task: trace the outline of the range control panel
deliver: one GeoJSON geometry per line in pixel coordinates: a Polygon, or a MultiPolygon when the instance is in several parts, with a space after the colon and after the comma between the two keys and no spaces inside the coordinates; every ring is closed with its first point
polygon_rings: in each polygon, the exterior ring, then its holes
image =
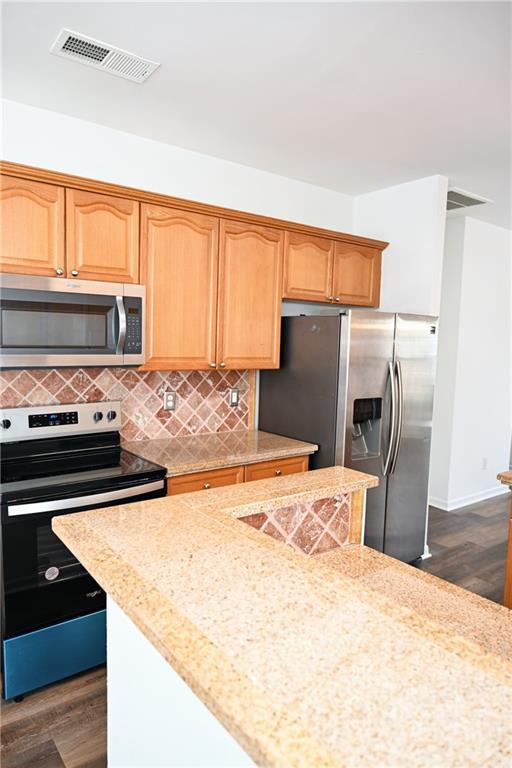
{"type": "Polygon", "coordinates": [[[96,403],[79,403],[66,405],[42,406],[3,409],[0,413],[0,442],[7,442],[50,437],[92,433],[102,431],[119,431],[121,427],[121,404],[117,401],[105,401],[96,403]]]}
{"type": "Polygon", "coordinates": [[[78,411],[65,411],[67,412],[59,413],[33,414],[28,416],[28,422],[29,428],[36,428],[56,426],[61,426],[65,424],[79,424],[78,411]]]}

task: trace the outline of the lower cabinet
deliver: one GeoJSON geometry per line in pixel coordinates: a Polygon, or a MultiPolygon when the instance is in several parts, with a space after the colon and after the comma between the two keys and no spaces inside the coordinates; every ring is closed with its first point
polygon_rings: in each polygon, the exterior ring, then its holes
{"type": "Polygon", "coordinates": [[[244,478],[246,482],[296,473],[304,472],[308,470],[309,456],[302,456],[286,459],[269,461],[246,465],[244,478]]]}
{"type": "Polygon", "coordinates": [[[274,460],[245,465],[193,473],[169,478],[167,482],[167,495],[175,495],[224,486],[296,473],[308,471],[309,455],[278,460],[274,460]]]}

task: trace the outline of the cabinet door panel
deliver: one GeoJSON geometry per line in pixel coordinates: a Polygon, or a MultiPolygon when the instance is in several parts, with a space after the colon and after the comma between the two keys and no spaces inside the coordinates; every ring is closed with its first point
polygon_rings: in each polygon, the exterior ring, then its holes
{"type": "Polygon", "coordinates": [[[60,269],[64,275],[65,265],[64,247],[65,195],[63,187],[6,176],[1,176],[1,224],[0,271],[6,272],[56,277],[60,269]]]}
{"type": "Polygon", "coordinates": [[[284,232],[255,225],[248,225],[224,219],[221,223],[220,238],[219,290],[217,362],[221,367],[245,369],[275,368],[279,366],[282,267],[284,232]]]}
{"type": "Polygon", "coordinates": [[[342,304],[378,307],[380,302],[381,258],[381,253],[376,249],[369,247],[337,242],[335,248],[333,279],[333,296],[342,304]]]}
{"type": "Polygon", "coordinates": [[[169,478],[167,482],[167,495],[174,495],[220,487],[243,482],[244,472],[244,466],[238,466],[209,471],[193,473],[192,474],[169,478]]]}
{"type": "Polygon", "coordinates": [[[286,232],[283,277],[283,298],[311,301],[328,301],[332,288],[332,273],[334,246],[333,240],[291,232],[286,232]]]}
{"type": "Polygon", "coordinates": [[[79,278],[95,280],[130,283],[137,283],[139,279],[139,205],[137,201],[72,189],[66,189],[66,224],[67,270],[68,276],[74,276],[73,271],[77,272],[79,278]]]}
{"type": "Polygon", "coordinates": [[[218,219],[165,207],[142,205],[141,280],[146,286],[146,327],[147,361],[144,367],[156,370],[170,370],[207,369],[215,362],[218,253],[218,219]]]}
{"type": "Polygon", "coordinates": [[[274,460],[246,465],[244,478],[246,482],[270,478],[308,471],[309,456],[296,457],[279,460],[274,460]]]}

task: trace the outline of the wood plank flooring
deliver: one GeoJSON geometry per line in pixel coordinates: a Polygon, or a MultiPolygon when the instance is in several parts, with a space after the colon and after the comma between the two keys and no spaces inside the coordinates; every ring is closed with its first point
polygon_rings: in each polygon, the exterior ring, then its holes
{"type": "MultiPolygon", "coordinates": [[[[22,703],[2,702],[2,733],[1,762],[2,768],[106,768],[106,676],[104,668],[99,668],[26,696],[22,703]]],[[[433,557],[421,563],[420,567],[440,577],[498,602],[502,601],[507,530],[508,495],[452,512],[444,512],[434,508],[430,509],[429,543],[433,557]]]]}

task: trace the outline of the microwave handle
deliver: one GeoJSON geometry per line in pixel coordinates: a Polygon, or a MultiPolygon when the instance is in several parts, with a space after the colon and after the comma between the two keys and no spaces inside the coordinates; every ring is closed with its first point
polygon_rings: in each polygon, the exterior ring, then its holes
{"type": "Polygon", "coordinates": [[[123,354],[127,328],[126,313],[124,304],[124,300],[122,296],[116,296],[116,304],[118,313],[119,321],[119,330],[117,343],[116,350],[116,354],[123,354]]]}

